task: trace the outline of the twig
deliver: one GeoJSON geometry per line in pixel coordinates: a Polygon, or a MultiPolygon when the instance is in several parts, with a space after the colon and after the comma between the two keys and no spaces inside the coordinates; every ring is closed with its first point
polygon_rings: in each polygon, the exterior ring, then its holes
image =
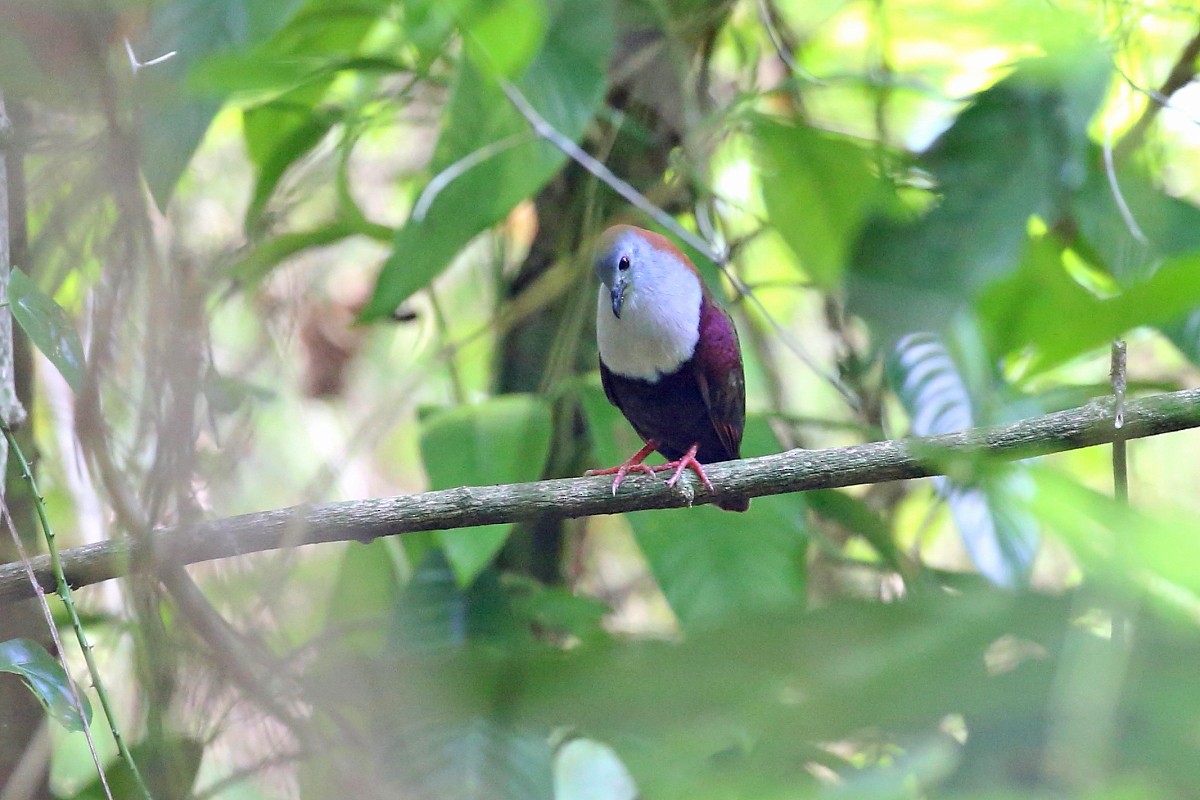
{"type": "Polygon", "coordinates": [[[131,70],[135,75],[143,68],[160,64],[174,58],[178,52],[173,50],[151,59],[147,61],[140,61],[133,50],[132,44],[128,38],[123,39],[131,70]]]}
{"type": "MultiPolygon", "coordinates": [[[[449,376],[454,399],[458,404],[462,405],[468,403],[469,393],[458,365],[457,356],[457,351],[447,352],[444,360],[449,376]]],[[[444,340],[449,338],[450,326],[448,318],[432,281],[426,288],[438,333],[444,340]]]]}
{"type": "Polygon", "coordinates": [[[519,145],[536,140],[529,132],[523,132],[499,139],[472,152],[451,164],[433,177],[422,191],[414,205],[411,216],[414,221],[423,222],[434,201],[448,185],[475,167],[500,154],[519,145]]]}
{"type": "MultiPolygon", "coordinates": [[[[1127,449],[1124,433],[1127,380],[1127,349],[1125,340],[1113,340],[1111,351],[1110,380],[1113,392],[1113,426],[1115,437],[1112,443],[1112,464],[1114,484],[1114,495],[1118,504],[1125,506],[1129,504],[1127,449]]],[[[1136,614],[1136,601],[1115,596],[1112,610],[1111,633],[1113,644],[1124,650],[1130,645],[1132,620],[1136,614]]],[[[1129,531],[1121,531],[1116,545],[1122,562],[1126,562],[1130,555],[1129,531]]],[[[1121,661],[1122,674],[1127,662],[1121,661]]],[[[1126,660],[1129,652],[1123,652],[1123,656],[1126,660]]]]}
{"type": "Polygon", "coordinates": [[[1128,204],[1120,187],[1115,162],[1115,158],[1111,130],[1106,130],[1102,151],[1106,177],[1115,203],[1130,235],[1141,245],[1148,246],[1149,241],[1136,220],[1128,204]]]}
{"type": "MultiPolygon", "coordinates": [[[[1146,92],[1148,96],[1148,103],[1141,116],[1116,146],[1115,151],[1115,158],[1118,163],[1123,162],[1140,144],[1160,110],[1164,107],[1175,92],[1187,85],[1195,74],[1195,63],[1200,54],[1200,31],[1199,29],[1187,43],[1159,90],[1146,92]]],[[[1130,85],[1139,88],[1130,80],[1130,85]]]]}
{"type": "Polygon", "coordinates": [[[1112,343],[1110,377],[1114,398],[1114,415],[1113,419],[1114,437],[1112,444],[1112,457],[1115,497],[1123,505],[1128,504],[1128,478],[1126,442],[1124,432],[1127,377],[1127,352],[1126,343],[1122,340],[1116,340],[1112,343]]]}
{"type": "MultiPolygon", "coordinates": [[[[1072,603],[1074,617],[1090,612],[1098,605],[1109,609],[1110,633],[1109,641],[1075,625],[1066,631],[1047,706],[1047,734],[1043,754],[1046,767],[1063,785],[1077,790],[1102,784],[1110,775],[1122,723],[1119,703],[1129,670],[1138,600],[1108,586],[1085,584],[1072,603]]],[[[1112,342],[1110,379],[1113,392],[1111,425],[1114,478],[1118,502],[1126,501],[1125,449],[1126,427],[1134,404],[1126,404],[1126,344],[1120,340],[1112,342]]],[[[1116,543],[1117,563],[1129,563],[1128,531],[1119,531],[1116,543]]]]}
{"type": "MultiPolygon", "coordinates": [[[[87,585],[164,564],[187,564],[292,546],[338,541],[365,541],[403,533],[522,521],[548,515],[570,518],[711,503],[720,496],[699,491],[689,479],[668,490],[660,480],[641,476],[628,478],[614,498],[610,480],[604,477],[560,479],[521,484],[457,488],[396,497],[294,507],[159,529],[145,537],[119,539],[62,551],[61,562],[67,581],[74,586],[87,585]]],[[[940,456],[979,452],[1000,460],[1013,460],[1110,443],[1118,436],[1113,424],[1114,401],[1107,397],[1080,407],[997,427],[977,428],[957,433],[809,451],[795,450],[763,457],[706,465],[708,475],[724,494],[751,497],[941,475],[940,456]]],[[[1200,389],[1190,389],[1127,402],[1122,437],[1132,439],[1200,427],[1200,389]]],[[[0,604],[33,594],[19,564],[0,565],[0,604]]],[[[31,560],[41,585],[54,587],[54,574],[46,556],[31,560]]]]}
{"type": "Polygon", "coordinates": [[[714,263],[725,264],[725,254],[717,251],[709,242],[681,225],[667,212],[653,203],[630,184],[619,177],[605,165],[588,153],[571,139],[558,131],[532,106],[522,92],[508,80],[501,80],[501,87],[511,103],[526,120],[537,135],[561,151],[628,201],[714,263]]]}
{"type": "Polygon", "coordinates": [[[101,679],[91,647],[72,599],[70,586],[64,570],[62,559],[55,542],[55,536],[48,520],[43,500],[37,486],[29,464],[11,430],[5,425],[3,432],[12,456],[20,467],[22,475],[29,485],[39,522],[46,539],[48,554],[39,561],[48,558],[51,575],[54,579],[54,588],[63,602],[69,616],[92,681],[120,755],[125,762],[143,798],[147,800],[153,800],[118,727],[110,699],[101,679]]]}
{"type": "MultiPolygon", "coordinates": [[[[0,92],[0,422],[12,427],[18,427],[26,420],[26,411],[17,395],[14,364],[12,318],[8,296],[8,286],[12,268],[10,248],[8,173],[9,156],[6,152],[6,143],[11,143],[15,134],[6,110],[4,96],[0,92]]],[[[0,445],[0,477],[5,474],[7,457],[0,445]]]]}
{"type": "Polygon", "coordinates": [[[794,74],[806,81],[822,87],[827,84],[801,65],[792,54],[792,50],[779,28],[778,21],[778,12],[770,0],[759,0],[758,7],[758,14],[760,23],[766,31],[778,59],[794,74]]]}

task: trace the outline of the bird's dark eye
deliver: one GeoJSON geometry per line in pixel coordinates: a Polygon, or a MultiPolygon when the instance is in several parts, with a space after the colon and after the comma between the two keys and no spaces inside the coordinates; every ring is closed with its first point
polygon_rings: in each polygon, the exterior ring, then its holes
{"type": "Polygon", "coordinates": [[[630,260],[628,256],[622,256],[619,261],[618,266],[619,271],[627,271],[631,265],[630,260]]]}

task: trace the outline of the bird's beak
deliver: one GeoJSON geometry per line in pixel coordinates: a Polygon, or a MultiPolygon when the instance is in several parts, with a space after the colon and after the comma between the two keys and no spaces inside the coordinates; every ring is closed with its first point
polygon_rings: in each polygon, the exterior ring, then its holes
{"type": "Polygon", "coordinates": [[[621,315],[626,283],[622,278],[618,278],[610,290],[611,294],[611,307],[614,315],[618,320],[621,315]]]}

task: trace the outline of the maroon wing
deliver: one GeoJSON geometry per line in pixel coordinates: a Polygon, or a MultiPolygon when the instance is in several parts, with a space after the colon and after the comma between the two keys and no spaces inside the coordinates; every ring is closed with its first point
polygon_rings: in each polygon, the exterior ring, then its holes
{"type": "Polygon", "coordinates": [[[700,334],[694,361],[698,384],[715,431],[731,458],[739,458],[745,418],[745,385],[742,358],[736,330],[728,314],[705,294],[701,307],[700,334]]]}

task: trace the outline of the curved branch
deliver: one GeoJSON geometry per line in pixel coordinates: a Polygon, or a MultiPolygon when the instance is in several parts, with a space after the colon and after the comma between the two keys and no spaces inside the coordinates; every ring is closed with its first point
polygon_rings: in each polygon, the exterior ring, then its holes
{"type": "MultiPolygon", "coordinates": [[[[286,508],[160,529],[143,538],[114,540],[63,550],[60,555],[69,584],[77,587],[164,565],[181,565],[288,547],[336,541],[363,541],[411,532],[513,522],[548,515],[575,517],[711,503],[717,497],[697,490],[689,481],[668,490],[660,479],[630,476],[614,498],[608,477],[560,479],[521,484],[456,488],[395,497],[286,508]]],[[[1132,439],[1200,427],[1200,389],[1190,389],[1126,402],[1124,427],[1114,427],[1111,398],[1011,424],[944,435],[877,442],[820,450],[801,450],[705,466],[707,474],[722,492],[750,497],[940,475],[939,465],[958,454],[982,452],[1001,460],[1013,460],[1112,442],[1116,438],[1132,439]]],[[[21,564],[0,565],[0,604],[34,595],[21,564]]],[[[38,581],[49,591],[55,586],[47,556],[31,560],[38,581]]]]}
{"type": "MultiPolygon", "coordinates": [[[[1148,95],[1147,105],[1142,114],[1118,144],[1115,149],[1115,161],[1122,162],[1140,145],[1159,112],[1169,101],[1173,94],[1191,82],[1196,73],[1196,62],[1200,54],[1200,31],[1199,29],[1185,45],[1159,90],[1141,90],[1148,95]]],[[[1127,75],[1126,79],[1135,89],[1139,89],[1127,75]]]]}

